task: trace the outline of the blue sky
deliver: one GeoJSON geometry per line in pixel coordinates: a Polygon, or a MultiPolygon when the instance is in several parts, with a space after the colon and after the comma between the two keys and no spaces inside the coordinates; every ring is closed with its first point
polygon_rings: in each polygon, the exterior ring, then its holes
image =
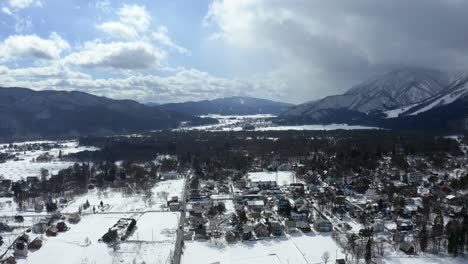
{"type": "Polygon", "coordinates": [[[230,96],[252,96],[295,103],[300,103],[339,93],[368,78],[401,67],[417,67],[434,68],[449,71],[465,71],[468,63],[468,38],[464,28],[468,23],[466,13],[468,2],[457,0],[374,1],[370,0],[340,1],[294,0],[152,0],[145,1],[70,0],[0,0],[0,87],[23,87],[35,89],[78,90],[119,99],[133,99],[143,102],[176,102],[230,96]]]}

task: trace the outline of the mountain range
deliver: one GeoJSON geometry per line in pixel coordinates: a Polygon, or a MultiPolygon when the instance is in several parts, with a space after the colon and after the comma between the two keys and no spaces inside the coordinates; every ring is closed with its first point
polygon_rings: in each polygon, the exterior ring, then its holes
{"type": "Polygon", "coordinates": [[[11,137],[69,136],[93,134],[100,134],[104,135],[116,133],[126,133],[137,131],[171,128],[176,127],[182,122],[200,125],[217,121],[213,119],[204,119],[180,113],[170,111],[163,108],[147,106],[131,100],[117,100],[91,95],[83,92],[51,91],[38,91],[22,88],[0,88],[0,137],[6,138],[11,137]]]}
{"type": "Polygon", "coordinates": [[[291,104],[256,98],[248,97],[227,97],[225,98],[220,98],[212,100],[192,101],[181,103],[173,103],[160,105],[161,108],[168,110],[186,114],[197,115],[217,114],[222,115],[243,115],[266,114],[278,115],[288,110],[293,105],[291,104]]]}
{"type": "Polygon", "coordinates": [[[395,128],[412,129],[427,128],[431,129],[466,128],[466,120],[468,116],[468,74],[460,74],[452,76],[437,70],[410,68],[412,69],[399,69],[373,78],[353,87],[346,92],[340,95],[329,96],[319,100],[295,106],[280,115],[275,122],[282,124],[319,124],[342,123],[378,126],[385,128],[395,128]]]}

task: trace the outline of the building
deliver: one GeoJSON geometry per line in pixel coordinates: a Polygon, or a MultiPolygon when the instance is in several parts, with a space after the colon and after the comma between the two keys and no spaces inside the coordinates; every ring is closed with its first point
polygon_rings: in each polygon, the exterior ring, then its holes
{"type": "Polygon", "coordinates": [[[250,211],[257,212],[262,212],[265,206],[264,201],[262,200],[254,200],[252,201],[247,201],[247,206],[250,211]]]}
{"type": "Polygon", "coordinates": [[[180,209],[180,204],[178,202],[174,202],[169,205],[170,211],[179,211],[180,209]]]}
{"type": "Polygon", "coordinates": [[[262,223],[258,223],[254,226],[253,230],[256,236],[260,238],[263,237],[267,237],[269,236],[269,232],[267,227],[262,223]]]}
{"type": "Polygon", "coordinates": [[[272,235],[278,237],[283,235],[284,229],[283,231],[283,226],[278,222],[272,222],[271,225],[272,235]]]}
{"type": "Polygon", "coordinates": [[[409,255],[411,255],[415,253],[415,249],[413,245],[407,242],[401,242],[399,248],[402,251],[409,255]]]}
{"type": "Polygon", "coordinates": [[[314,229],[319,232],[330,232],[333,230],[333,226],[331,222],[325,219],[320,219],[316,221],[315,221],[314,225],[314,229]]]}
{"type": "Polygon", "coordinates": [[[290,216],[292,220],[297,221],[307,221],[308,219],[308,214],[304,212],[294,212],[294,211],[290,213],[290,216]]]}
{"type": "Polygon", "coordinates": [[[284,224],[285,224],[285,231],[288,233],[292,233],[297,232],[296,221],[292,220],[286,220],[284,224]]]}
{"type": "Polygon", "coordinates": [[[42,246],[43,241],[39,238],[35,238],[32,242],[29,243],[28,248],[28,249],[37,250],[41,248],[42,246]]]}
{"type": "Polygon", "coordinates": [[[179,173],[178,173],[175,171],[171,171],[167,172],[161,172],[159,176],[160,176],[160,178],[164,180],[168,180],[177,179],[179,177],[179,173]]]}

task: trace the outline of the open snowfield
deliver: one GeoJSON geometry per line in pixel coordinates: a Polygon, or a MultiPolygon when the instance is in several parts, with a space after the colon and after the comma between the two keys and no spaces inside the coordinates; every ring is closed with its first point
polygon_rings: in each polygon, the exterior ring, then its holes
{"type": "Polygon", "coordinates": [[[150,213],[146,213],[142,215],[138,218],[137,223],[137,227],[132,236],[127,239],[129,240],[144,241],[151,242],[156,241],[170,243],[174,243],[176,238],[176,232],[179,219],[181,213],[171,212],[152,212],[150,213]]]}
{"type": "Polygon", "coordinates": [[[224,242],[220,242],[216,243],[212,241],[203,242],[199,241],[186,242],[184,253],[182,259],[182,264],[201,263],[213,263],[218,261],[222,264],[252,263],[261,264],[286,263],[303,264],[321,262],[321,257],[324,251],[329,251],[333,263],[336,253],[339,258],[343,256],[338,246],[332,239],[330,234],[311,234],[299,234],[296,236],[284,236],[280,238],[272,238],[263,240],[255,241],[238,242],[233,244],[228,244],[224,242]]]}
{"type": "Polygon", "coordinates": [[[378,129],[380,128],[361,126],[356,126],[344,124],[316,125],[287,126],[278,126],[267,120],[267,119],[276,117],[273,115],[256,115],[236,116],[228,115],[230,116],[216,115],[206,115],[200,117],[207,117],[216,119],[220,122],[217,124],[203,126],[189,127],[182,128],[177,130],[195,130],[218,131],[242,131],[245,125],[255,125],[255,131],[272,131],[295,130],[333,130],[342,129],[346,130],[365,129],[378,129]]]}
{"type": "Polygon", "coordinates": [[[383,258],[384,263],[389,264],[464,264],[468,263],[468,259],[459,257],[457,258],[450,257],[439,255],[426,254],[422,254],[415,256],[409,256],[401,252],[389,252],[389,254],[383,258]]]}
{"type": "MultiPolygon", "coordinates": [[[[152,189],[153,194],[151,198],[145,200],[141,194],[134,194],[130,196],[126,196],[117,191],[106,191],[100,192],[93,190],[87,194],[77,198],[61,211],[65,214],[78,211],[79,206],[89,200],[91,207],[98,205],[102,199],[106,209],[102,213],[94,214],[88,209],[87,214],[82,215],[81,221],[76,224],[68,224],[70,231],[59,233],[57,237],[48,237],[44,235],[38,235],[44,240],[43,247],[36,251],[30,251],[27,258],[19,258],[17,263],[40,264],[46,263],[95,264],[127,263],[150,264],[157,264],[168,263],[173,254],[180,214],[179,212],[161,211],[161,205],[167,202],[157,194],[164,191],[172,195],[180,196],[184,185],[184,179],[158,182],[152,189]],[[129,238],[114,248],[98,241],[119,219],[131,217],[137,220],[136,228],[129,238]]],[[[4,197],[4,206],[1,210],[2,215],[11,217],[15,212],[15,203],[6,201],[4,197]]],[[[1,248],[3,252],[14,238],[18,236],[25,228],[19,228],[10,236],[4,236],[5,246],[1,248]]],[[[34,221],[25,219],[24,227],[31,226],[34,221]]],[[[37,213],[37,220],[45,213],[37,213]]]]}
{"type": "MultiPolygon", "coordinates": [[[[16,181],[31,176],[40,176],[40,170],[43,168],[48,170],[50,174],[55,174],[59,171],[67,168],[73,165],[75,162],[67,161],[59,161],[57,158],[61,149],[63,155],[88,150],[92,151],[97,149],[93,147],[78,146],[78,141],[68,141],[66,142],[56,142],[64,146],[61,148],[56,148],[46,151],[42,150],[21,152],[14,152],[20,160],[16,161],[12,160],[8,160],[7,162],[0,164],[0,177],[16,181]],[[32,162],[32,158],[35,158],[47,152],[48,152],[55,157],[52,161],[53,162],[41,163],[32,162]]],[[[56,143],[51,141],[39,141],[35,142],[12,143],[16,145],[21,145],[37,143],[56,143]]],[[[2,148],[0,152],[5,152],[8,150],[2,148]]]]}
{"type": "Polygon", "coordinates": [[[279,171],[277,172],[249,172],[248,175],[248,179],[251,181],[274,181],[276,180],[278,185],[289,185],[289,184],[294,182],[294,172],[290,171],[279,171]]]}
{"type": "Polygon", "coordinates": [[[90,190],[87,194],[75,198],[66,208],[61,211],[64,213],[70,213],[77,212],[80,206],[88,200],[91,210],[94,205],[97,208],[100,202],[103,201],[107,212],[140,212],[156,210],[161,210],[161,205],[168,203],[165,198],[157,195],[163,192],[167,192],[170,195],[167,197],[176,196],[180,197],[182,193],[184,183],[184,179],[178,179],[176,180],[171,180],[158,182],[152,189],[152,196],[145,199],[143,194],[138,194],[126,195],[120,192],[110,191],[109,190],[105,191],[90,190]]]}
{"type": "Polygon", "coordinates": [[[133,263],[158,264],[165,263],[169,259],[174,247],[174,233],[168,238],[169,232],[164,231],[167,228],[173,230],[177,225],[177,221],[170,221],[178,218],[172,213],[145,213],[137,222],[137,228],[143,230],[148,231],[150,224],[160,229],[154,229],[154,238],[152,241],[150,236],[147,241],[132,241],[124,242],[115,248],[98,241],[109,227],[113,226],[120,218],[126,216],[118,214],[98,214],[85,216],[77,225],[70,225],[71,229],[67,232],[61,233],[56,237],[52,237],[42,236],[44,243],[42,248],[34,252],[30,252],[27,258],[18,259],[18,263],[38,264],[51,263],[58,263],[81,264],[87,263],[94,264],[133,263]]]}

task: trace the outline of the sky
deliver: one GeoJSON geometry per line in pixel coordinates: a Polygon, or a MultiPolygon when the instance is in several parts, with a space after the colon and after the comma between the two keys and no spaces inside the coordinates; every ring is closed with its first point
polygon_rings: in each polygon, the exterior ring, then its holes
{"type": "Polygon", "coordinates": [[[134,1],[124,0],[0,0],[0,87],[23,87],[38,90],[77,90],[118,99],[131,99],[143,102],[179,102],[231,96],[250,96],[294,103],[301,103],[340,93],[373,76],[404,67],[420,67],[452,71],[466,71],[468,64],[468,0],[397,0],[387,1],[365,0],[342,1],[304,0],[163,0],[134,1]]]}

